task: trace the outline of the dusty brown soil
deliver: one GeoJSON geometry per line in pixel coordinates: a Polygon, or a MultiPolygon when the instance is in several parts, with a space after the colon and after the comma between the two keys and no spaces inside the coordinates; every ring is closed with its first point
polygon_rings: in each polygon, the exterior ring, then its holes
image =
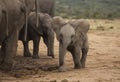
{"type": "MultiPolygon", "coordinates": [[[[73,62],[71,54],[68,52],[66,55],[66,63],[67,71],[62,73],[58,72],[57,67],[58,69],[58,43],[56,39],[55,42],[55,59],[53,59],[47,56],[46,50],[46,46],[45,46],[42,41],[40,45],[40,49],[39,53],[40,59],[25,58],[22,56],[23,52],[23,47],[21,42],[19,40],[18,44],[19,44],[17,56],[15,59],[15,66],[13,71],[7,72],[0,71],[0,82],[61,82],[61,80],[64,80],[63,82],[65,82],[69,81],[70,82],[120,82],[120,29],[113,29],[113,28],[110,30],[106,30],[102,31],[98,30],[90,30],[88,34],[90,47],[86,63],[86,68],[77,70],[73,68],[73,62]],[[67,81],[66,81],[65,81],[66,78],[67,81]]],[[[32,53],[32,42],[30,42],[30,50],[32,53]]],[[[92,24],[91,21],[90,23],[92,24]]],[[[111,25],[111,22],[110,23],[111,25]]]]}

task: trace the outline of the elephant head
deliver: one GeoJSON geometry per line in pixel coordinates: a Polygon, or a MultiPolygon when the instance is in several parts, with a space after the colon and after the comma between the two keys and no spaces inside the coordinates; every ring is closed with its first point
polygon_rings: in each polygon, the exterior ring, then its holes
{"type": "Polygon", "coordinates": [[[49,29],[53,29],[51,28],[52,24],[52,20],[51,16],[45,13],[39,13],[39,21],[40,25],[41,25],[46,28],[49,29]]]}
{"type": "Polygon", "coordinates": [[[60,45],[65,45],[63,46],[66,50],[68,46],[72,43],[73,43],[73,42],[75,35],[75,30],[73,26],[65,21],[65,20],[60,17],[54,17],[52,23],[53,27],[52,25],[54,31],[55,31],[57,39],[60,43],[60,45]]]}
{"type": "Polygon", "coordinates": [[[57,16],[53,18],[52,23],[52,27],[56,34],[57,38],[60,43],[61,44],[62,44],[67,47],[68,46],[73,43],[74,43],[77,38],[76,37],[82,33],[86,34],[88,32],[89,28],[89,23],[86,21],[82,19],[78,20],[72,20],[67,22],[61,17],[57,16]]]}

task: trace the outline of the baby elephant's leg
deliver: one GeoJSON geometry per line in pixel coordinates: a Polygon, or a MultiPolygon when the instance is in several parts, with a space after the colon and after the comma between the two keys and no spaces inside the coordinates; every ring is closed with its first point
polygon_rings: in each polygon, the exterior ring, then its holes
{"type": "Polygon", "coordinates": [[[54,57],[54,36],[53,36],[46,34],[45,35],[47,36],[43,36],[43,38],[44,42],[47,47],[47,55],[52,57],[53,59],[54,57]]]}
{"type": "Polygon", "coordinates": [[[77,46],[71,51],[72,57],[73,55],[74,67],[76,69],[80,69],[81,68],[80,55],[80,49],[81,51],[80,47],[77,47],[77,46]]]}
{"type": "Polygon", "coordinates": [[[33,41],[33,46],[34,44],[33,51],[33,57],[31,58],[38,59],[39,58],[38,54],[39,50],[39,47],[40,37],[36,37],[33,41]]]}
{"type": "MultiPolygon", "coordinates": [[[[86,38],[85,42],[84,40],[84,45],[82,49],[82,54],[81,63],[83,68],[85,68],[85,64],[88,51],[89,50],[88,39],[86,38]]],[[[87,36],[86,35],[86,37],[87,37],[87,36]]]]}
{"type": "Polygon", "coordinates": [[[28,41],[22,41],[24,46],[24,57],[31,57],[31,52],[30,54],[29,48],[28,41]]]}
{"type": "Polygon", "coordinates": [[[81,63],[83,68],[85,68],[85,64],[88,51],[88,48],[82,48],[82,54],[81,63]]]}

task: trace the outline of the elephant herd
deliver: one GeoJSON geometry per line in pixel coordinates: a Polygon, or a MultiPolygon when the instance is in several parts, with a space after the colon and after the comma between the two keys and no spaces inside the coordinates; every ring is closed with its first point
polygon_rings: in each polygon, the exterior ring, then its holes
{"type": "Polygon", "coordinates": [[[77,69],[83,68],[85,67],[85,63],[89,47],[87,33],[89,29],[89,23],[85,20],[84,19],[72,20],[66,22],[62,17],[58,16],[54,16],[54,10],[55,0],[0,0],[0,69],[5,70],[11,70],[13,67],[14,58],[16,54],[17,50],[17,44],[18,40],[21,40],[23,44],[24,48],[23,56],[26,57],[39,58],[38,54],[39,50],[39,46],[40,38],[43,37],[43,40],[44,42],[47,47],[47,55],[52,57],[52,58],[56,57],[54,55],[54,34],[56,34],[56,37],[59,42],[59,71],[62,72],[66,71],[65,64],[65,55],[67,50],[71,53],[73,58],[74,64],[74,68],[77,69]],[[31,39],[33,42],[33,56],[30,52],[28,43],[31,39]]]}

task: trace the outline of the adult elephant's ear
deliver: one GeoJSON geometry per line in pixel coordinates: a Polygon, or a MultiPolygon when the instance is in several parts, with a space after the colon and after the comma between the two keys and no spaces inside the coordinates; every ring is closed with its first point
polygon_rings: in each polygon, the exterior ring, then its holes
{"type": "Polygon", "coordinates": [[[83,19],[79,19],[81,20],[73,20],[68,22],[74,27],[75,31],[84,32],[82,33],[87,33],[89,29],[90,26],[88,21],[83,19]]]}

